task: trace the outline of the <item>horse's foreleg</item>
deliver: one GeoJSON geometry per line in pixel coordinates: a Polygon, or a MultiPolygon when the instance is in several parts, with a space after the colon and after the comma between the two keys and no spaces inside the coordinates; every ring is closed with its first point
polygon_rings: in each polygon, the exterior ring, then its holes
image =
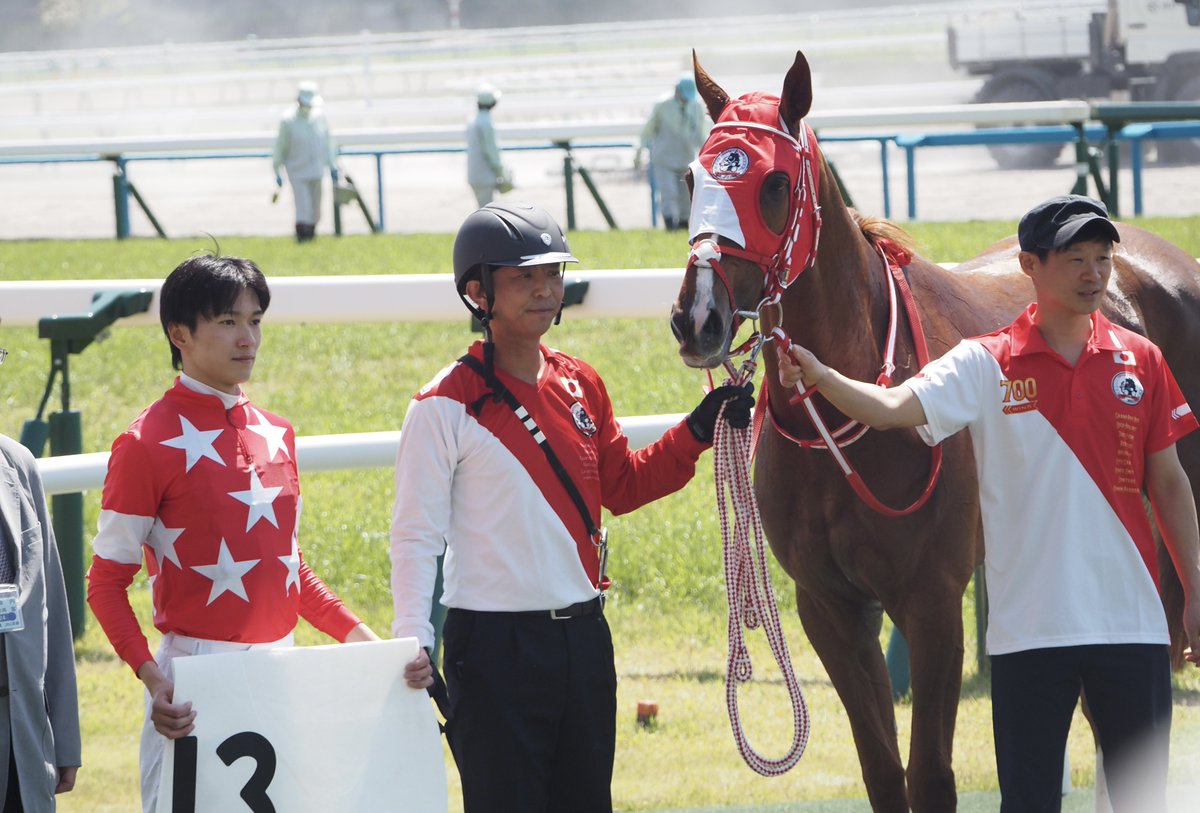
{"type": "Polygon", "coordinates": [[[889,679],[878,639],[881,618],[880,611],[865,600],[857,601],[835,596],[814,597],[797,586],[798,611],[806,634],[822,662],[847,712],[869,799],[874,813],[907,813],[904,770],[900,759],[896,736],[896,726],[889,679]]]}
{"type": "Polygon", "coordinates": [[[899,621],[909,645],[912,692],[912,726],[907,780],[909,797],[914,813],[943,813],[956,811],[956,791],[952,760],[953,742],[960,691],[964,648],[961,618],[961,601],[949,599],[941,607],[925,606],[919,614],[908,614],[899,621]]]}

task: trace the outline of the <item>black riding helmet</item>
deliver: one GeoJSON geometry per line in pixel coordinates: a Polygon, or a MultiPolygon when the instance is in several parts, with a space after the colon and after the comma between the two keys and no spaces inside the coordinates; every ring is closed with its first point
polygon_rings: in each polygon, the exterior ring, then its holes
{"type": "Polygon", "coordinates": [[[458,231],[453,250],[454,277],[457,291],[469,310],[486,324],[487,315],[465,296],[466,282],[480,278],[490,311],[493,296],[490,270],[495,267],[520,267],[554,263],[579,262],[571,253],[564,232],[546,211],[532,204],[517,202],[493,202],[477,210],[467,217],[458,231]]]}

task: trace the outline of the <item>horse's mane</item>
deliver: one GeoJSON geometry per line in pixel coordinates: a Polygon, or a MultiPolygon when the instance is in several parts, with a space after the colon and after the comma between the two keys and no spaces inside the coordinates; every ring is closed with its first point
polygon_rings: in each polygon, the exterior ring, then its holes
{"type": "Polygon", "coordinates": [[[864,236],[874,245],[881,239],[885,239],[897,244],[913,254],[918,253],[915,239],[900,227],[885,219],[877,217],[865,215],[850,207],[849,211],[864,236]]]}

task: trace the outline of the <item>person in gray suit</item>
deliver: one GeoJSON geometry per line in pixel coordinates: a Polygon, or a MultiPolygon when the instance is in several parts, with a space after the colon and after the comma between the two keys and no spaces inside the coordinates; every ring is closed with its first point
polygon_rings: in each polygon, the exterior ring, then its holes
{"type": "MultiPolygon", "coordinates": [[[[62,571],[42,485],[33,454],[10,438],[0,434],[0,725],[0,767],[0,808],[6,813],[43,813],[56,810],[55,795],[72,790],[81,760],[81,743],[72,632],[62,571]]],[[[0,365],[6,352],[0,348],[0,365]]]]}

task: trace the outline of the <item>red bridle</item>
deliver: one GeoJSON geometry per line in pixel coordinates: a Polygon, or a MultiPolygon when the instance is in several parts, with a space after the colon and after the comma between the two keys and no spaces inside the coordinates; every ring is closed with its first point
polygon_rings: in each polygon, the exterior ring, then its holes
{"type": "Polygon", "coordinates": [[[733,313],[733,333],[737,332],[743,319],[778,301],[785,289],[816,260],[821,224],[817,141],[808,124],[802,123],[797,137],[788,132],[779,114],[779,98],[754,92],[727,104],[692,166],[693,200],[690,221],[692,236],[713,235],[694,242],[688,265],[711,268],[726,290],[733,313]],[[761,268],[764,275],[761,300],[752,312],[740,308],[721,262],[722,255],[744,258],[761,268]],[[783,232],[774,232],[763,219],[758,200],[766,177],[778,172],[786,173],[793,188],[783,232]],[[716,242],[725,237],[725,246],[716,242]]]}
{"type": "MultiPolygon", "coordinates": [[[[691,222],[692,235],[712,235],[693,243],[687,270],[709,268],[725,288],[732,312],[731,338],[745,318],[756,320],[765,308],[779,304],[787,287],[816,261],[822,219],[819,206],[816,137],[803,122],[797,139],[787,132],[778,111],[778,98],[755,92],[727,105],[692,167],[694,189],[691,222]],[[773,232],[762,217],[759,195],[766,176],[781,171],[794,181],[786,227],[782,233],[773,232]],[[726,254],[755,263],[763,272],[762,296],[753,311],[740,308],[721,260],[726,254]],[[779,121],[779,126],[762,122],[763,117],[779,121]],[[720,237],[735,245],[720,245],[720,237]]],[[[920,508],[932,493],[940,472],[941,447],[934,447],[929,480],[919,497],[903,510],[882,505],[839,449],[861,438],[868,428],[851,420],[836,430],[828,429],[815,406],[810,389],[790,400],[803,406],[819,436],[817,440],[802,440],[781,429],[768,402],[760,398],[756,431],[760,426],[764,405],[779,433],[806,448],[828,448],[859,497],[876,511],[891,516],[904,516],[920,508]]],[[[918,360],[923,365],[929,357],[916,305],[900,267],[911,260],[899,247],[880,240],[879,250],[888,280],[890,296],[889,336],[878,384],[888,387],[892,377],[899,299],[904,306],[914,338],[918,360]]],[[[786,350],[792,342],[778,325],[765,337],[754,334],[728,355],[750,354],[738,372],[728,360],[724,363],[735,384],[750,380],[757,366],[756,356],[767,341],[776,341],[786,350]]]]}

